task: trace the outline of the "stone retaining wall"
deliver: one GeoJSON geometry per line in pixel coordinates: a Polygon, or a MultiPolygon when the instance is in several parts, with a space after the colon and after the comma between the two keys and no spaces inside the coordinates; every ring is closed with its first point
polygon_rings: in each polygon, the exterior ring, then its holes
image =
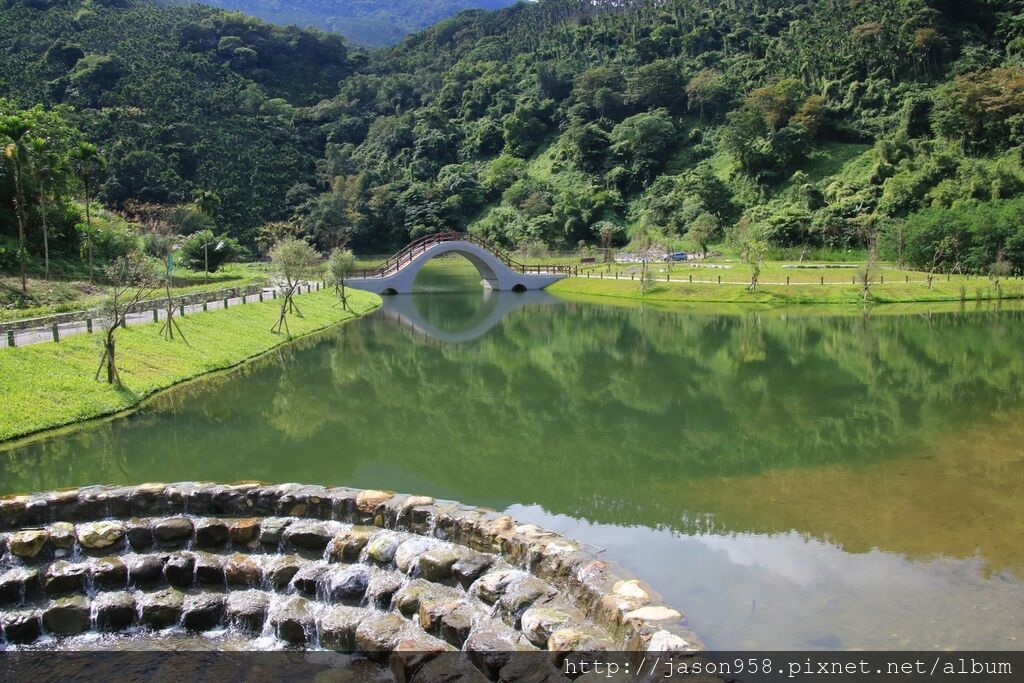
{"type": "MultiPolygon", "coordinates": [[[[312,551],[317,571],[370,572],[376,582],[397,587],[396,579],[382,576],[390,571],[403,580],[417,575],[443,583],[443,590],[461,590],[460,607],[477,609],[466,600],[483,600],[498,617],[527,634],[521,644],[563,650],[698,651],[704,647],[685,625],[681,613],[664,605],[649,586],[570,539],[532,525],[518,525],[511,517],[487,509],[393,492],[291,484],[286,485],[178,483],[124,487],[100,486],[0,499],[0,551],[8,559],[8,591],[25,607],[27,585],[47,595],[46,610],[95,611],[104,605],[55,605],[53,599],[82,602],[79,596],[60,597],[61,589],[84,590],[86,573],[95,581],[120,560],[100,557],[126,551],[131,562],[149,562],[172,592],[183,563],[188,570],[181,586],[199,586],[204,580],[196,565],[207,561],[213,573],[232,582],[226,567],[234,560],[236,574],[246,578],[246,561],[224,552],[256,553],[260,547],[279,553],[312,551]],[[584,625],[548,633],[558,612],[579,612],[600,634],[584,625]],[[96,557],[80,568],[62,560],[74,546],[78,555],[96,557]],[[185,550],[139,560],[151,546],[185,550]],[[331,562],[353,562],[352,548],[366,566],[334,567],[331,562]],[[197,552],[204,549],[222,553],[216,562],[197,552]],[[405,567],[394,550],[404,546],[405,567]],[[375,556],[374,545],[391,550],[375,556]],[[430,543],[413,542],[401,545],[418,536],[430,543]],[[521,582],[527,572],[531,576],[524,589],[521,582]],[[512,591],[509,577],[518,577],[512,591]]],[[[417,603],[418,623],[426,632],[439,635],[454,602],[437,599],[437,614],[417,603]]],[[[172,613],[181,619],[181,598],[168,613],[150,593],[139,593],[137,609],[142,621],[172,613]]],[[[269,568],[257,570],[265,590],[274,591],[269,568]]],[[[294,575],[305,567],[299,563],[286,582],[295,593],[294,575]]],[[[329,591],[350,579],[336,577],[327,582],[329,591]]],[[[360,584],[362,598],[372,594],[368,579],[360,584]]],[[[228,604],[243,600],[235,593],[228,593],[228,604]]],[[[291,609],[300,594],[285,596],[291,609]]],[[[473,650],[472,642],[448,639],[465,647],[473,650]]],[[[251,589],[257,584],[239,579],[242,587],[251,589]]],[[[312,589],[321,598],[324,590],[312,589]]]]}

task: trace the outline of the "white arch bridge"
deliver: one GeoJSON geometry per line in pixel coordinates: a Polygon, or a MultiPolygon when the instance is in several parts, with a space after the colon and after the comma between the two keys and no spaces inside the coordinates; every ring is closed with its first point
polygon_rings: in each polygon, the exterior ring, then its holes
{"type": "Polygon", "coordinates": [[[571,274],[572,266],[567,265],[529,266],[513,260],[507,251],[475,236],[458,232],[443,232],[429,235],[415,241],[374,269],[356,271],[353,275],[345,280],[346,286],[379,294],[404,294],[412,292],[415,279],[423,265],[431,259],[449,253],[461,254],[476,267],[486,287],[493,290],[504,291],[540,290],[571,274]]]}

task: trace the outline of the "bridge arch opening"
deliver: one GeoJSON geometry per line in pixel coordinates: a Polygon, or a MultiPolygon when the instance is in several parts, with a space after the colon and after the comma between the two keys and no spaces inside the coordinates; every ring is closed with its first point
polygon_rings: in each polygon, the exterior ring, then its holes
{"type": "Polygon", "coordinates": [[[521,283],[517,283],[512,287],[512,291],[515,292],[525,292],[527,291],[527,287],[525,285],[521,283]]]}
{"type": "Polygon", "coordinates": [[[428,259],[421,265],[413,281],[412,288],[413,293],[436,292],[470,292],[477,293],[496,282],[497,277],[492,268],[478,257],[470,253],[457,250],[451,250],[428,259]]]}
{"type": "Polygon", "coordinates": [[[383,296],[393,296],[398,294],[397,290],[389,286],[379,293],[383,296]]]}

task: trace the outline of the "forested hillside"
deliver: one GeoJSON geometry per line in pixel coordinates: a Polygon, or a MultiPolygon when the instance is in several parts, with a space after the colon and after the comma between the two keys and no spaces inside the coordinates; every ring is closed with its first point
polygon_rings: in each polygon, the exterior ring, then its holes
{"type": "Polygon", "coordinates": [[[357,245],[392,243],[436,229],[469,227],[508,244],[530,240],[570,246],[604,236],[644,234],[690,236],[692,243],[713,243],[753,228],[774,245],[861,246],[876,240],[887,256],[982,269],[1002,258],[1024,265],[1020,194],[1024,189],[1019,146],[1024,140],[1023,18],[1019,2],[922,0],[735,0],[731,2],[673,0],[663,3],[631,3],[612,12],[556,1],[451,19],[376,57],[365,72],[347,80],[332,104],[318,107],[328,144],[320,181],[332,188],[301,212],[308,231],[321,239],[345,231],[357,245]]]}
{"type": "MultiPolygon", "coordinates": [[[[494,10],[513,4],[515,0],[211,0],[209,4],[225,9],[239,11],[278,25],[310,26],[339,33],[354,44],[369,47],[379,47],[397,43],[405,36],[467,9],[494,10]]],[[[188,5],[193,0],[167,0],[188,5]]]]}
{"type": "Polygon", "coordinates": [[[882,255],[923,267],[984,271],[996,264],[1024,267],[1024,178],[1019,147],[1024,141],[1024,18],[1019,0],[675,0],[605,4],[562,0],[522,3],[497,12],[465,12],[370,56],[348,51],[337,37],[279,28],[211,9],[77,3],[42,8],[36,0],[4,7],[0,53],[3,94],[25,107],[36,101],[74,106],[72,116],[108,159],[108,170],[97,173],[100,198],[116,207],[130,198],[184,203],[195,189],[212,190],[224,200],[214,213],[219,224],[251,246],[262,222],[288,218],[274,229],[299,232],[324,247],[346,243],[358,250],[384,251],[430,231],[467,228],[509,245],[533,242],[565,248],[585,242],[670,241],[706,246],[755,234],[774,247],[878,248],[882,255]]]}
{"type": "MultiPolygon", "coordinates": [[[[218,219],[242,236],[264,222],[284,217],[284,193],[298,180],[313,182],[314,160],[322,148],[313,130],[302,122],[302,108],[337,93],[337,84],[359,66],[361,57],[351,55],[340,36],[270,26],[250,18],[201,6],[162,7],[130,0],[126,2],[8,3],[0,9],[0,97],[5,98],[0,115],[12,115],[18,107],[62,107],[60,118],[82,138],[95,142],[107,163],[95,173],[99,198],[115,207],[131,200],[166,203],[189,202],[195,190],[214,190],[219,196],[218,219]]],[[[9,163],[4,169],[3,232],[13,233],[13,169],[9,163]]],[[[55,135],[45,125],[25,137],[50,139],[53,154],[74,147],[65,135],[55,135]]],[[[36,194],[26,165],[23,205],[36,194]]],[[[73,165],[65,158],[58,170],[70,175],[73,165]]]]}

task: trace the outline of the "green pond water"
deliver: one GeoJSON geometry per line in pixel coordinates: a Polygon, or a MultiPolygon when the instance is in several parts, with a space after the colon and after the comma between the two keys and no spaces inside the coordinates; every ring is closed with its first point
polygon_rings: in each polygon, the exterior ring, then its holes
{"type": "Polygon", "coordinates": [[[484,294],[472,273],[444,258],[420,276],[425,293],[391,298],[373,315],[290,346],[243,368],[166,393],[134,414],[0,451],[0,492],[11,493],[99,483],[250,479],[392,489],[490,506],[585,541],[651,583],[713,648],[958,648],[1019,649],[1024,637],[1024,314],[1010,310],[929,311],[922,308],[898,315],[751,311],[725,315],[566,301],[542,293],[484,294]]]}

